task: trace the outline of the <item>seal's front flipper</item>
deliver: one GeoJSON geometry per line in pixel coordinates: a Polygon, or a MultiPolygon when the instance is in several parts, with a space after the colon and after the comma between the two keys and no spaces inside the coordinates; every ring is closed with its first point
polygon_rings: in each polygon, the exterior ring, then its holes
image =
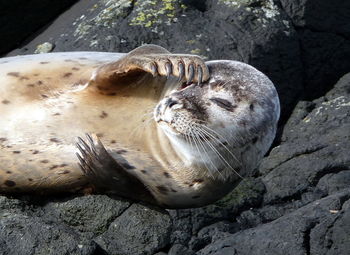
{"type": "Polygon", "coordinates": [[[77,155],[81,169],[92,185],[94,185],[97,191],[110,193],[122,196],[123,197],[135,200],[139,200],[154,204],[158,204],[144,184],[135,177],[129,173],[127,169],[132,167],[125,162],[119,162],[114,159],[105,148],[97,136],[92,136],[87,134],[87,142],[83,139],[79,137],[76,145],[80,152],[77,155]]]}
{"type": "Polygon", "coordinates": [[[159,75],[168,77],[172,75],[179,78],[179,80],[185,79],[187,83],[195,82],[200,83],[209,79],[209,71],[203,59],[196,55],[182,54],[172,54],[162,47],[155,45],[143,45],[130,52],[119,60],[102,65],[95,71],[88,85],[96,86],[102,93],[110,93],[122,86],[128,86],[143,78],[146,74],[152,74],[154,78],[159,75]]]}

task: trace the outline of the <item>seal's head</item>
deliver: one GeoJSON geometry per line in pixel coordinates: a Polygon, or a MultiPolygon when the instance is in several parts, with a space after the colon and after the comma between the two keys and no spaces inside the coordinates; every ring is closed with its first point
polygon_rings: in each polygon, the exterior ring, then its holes
{"type": "Polygon", "coordinates": [[[207,63],[209,70],[215,74],[206,82],[199,84],[191,84],[187,86],[183,86],[163,98],[155,108],[154,117],[160,128],[168,137],[175,148],[179,150],[182,156],[192,163],[203,164],[210,174],[219,173],[224,176],[232,175],[232,169],[241,170],[242,165],[250,168],[255,168],[257,164],[270,146],[276,131],[276,126],[279,116],[279,103],[277,94],[272,83],[265,75],[248,65],[233,61],[212,61],[207,63]],[[251,159],[255,164],[248,162],[244,162],[249,155],[248,150],[253,155],[259,154],[259,160],[251,159]]]}

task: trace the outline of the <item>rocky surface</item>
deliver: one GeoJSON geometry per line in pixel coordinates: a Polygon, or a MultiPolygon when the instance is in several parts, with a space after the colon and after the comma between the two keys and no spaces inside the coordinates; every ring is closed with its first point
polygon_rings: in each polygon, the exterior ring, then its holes
{"type": "Polygon", "coordinates": [[[85,50],[94,50],[126,52],[143,43],[153,43],[161,45],[172,51],[198,54],[208,59],[236,59],[252,64],[267,74],[275,82],[280,95],[283,111],[279,134],[270,153],[263,161],[255,176],[243,180],[233,192],[217,203],[202,208],[166,211],[101,195],[79,197],[43,198],[24,197],[16,198],[0,197],[0,254],[156,254],[161,255],[218,254],[348,254],[350,249],[350,63],[350,6],[348,1],[306,0],[236,0],[142,0],[100,0],[96,2],[80,1],[57,19],[33,40],[8,55],[35,53],[46,42],[50,43],[52,51],[85,50]]]}
{"type": "Polygon", "coordinates": [[[62,12],[76,2],[76,0],[33,0],[29,1],[15,0],[10,1],[0,1],[0,32],[2,40],[0,40],[0,55],[5,53],[19,46],[24,41],[28,41],[30,37],[33,37],[33,33],[36,33],[45,26],[62,12]]]}

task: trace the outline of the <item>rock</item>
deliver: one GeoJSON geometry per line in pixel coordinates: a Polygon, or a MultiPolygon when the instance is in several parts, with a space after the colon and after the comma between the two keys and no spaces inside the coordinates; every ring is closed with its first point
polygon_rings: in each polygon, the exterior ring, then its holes
{"type": "Polygon", "coordinates": [[[0,40],[0,54],[3,54],[17,47],[27,38],[35,33],[40,29],[45,26],[76,1],[66,0],[35,0],[27,1],[16,0],[12,1],[1,1],[0,8],[0,31],[1,37],[7,40],[0,40]]]}
{"type": "Polygon", "coordinates": [[[168,253],[168,255],[190,255],[194,254],[190,251],[184,246],[180,244],[177,244],[173,245],[170,249],[168,253]]]}
{"type": "Polygon", "coordinates": [[[330,32],[342,35],[350,39],[350,27],[348,26],[350,17],[350,1],[337,0],[333,1],[321,0],[316,1],[310,0],[301,0],[297,2],[293,0],[280,0],[282,7],[292,20],[294,25],[298,27],[306,27],[312,30],[320,31],[325,32],[330,32]]]}
{"type": "Polygon", "coordinates": [[[280,254],[282,255],[327,254],[321,251],[320,243],[324,247],[333,241],[329,240],[327,234],[331,234],[335,229],[337,234],[334,237],[342,236],[340,241],[334,240],[338,244],[330,250],[337,251],[337,253],[326,253],[329,254],[347,254],[349,248],[350,242],[343,242],[348,232],[349,220],[344,217],[350,213],[348,206],[350,199],[350,188],[344,191],[316,201],[294,212],[269,223],[261,225],[255,228],[238,232],[225,239],[215,242],[196,253],[197,255],[218,254],[236,254],[245,255],[280,254]],[[320,234],[316,237],[313,233],[320,234]],[[345,223],[342,227],[339,223],[345,223]]]}
{"type": "Polygon", "coordinates": [[[350,249],[350,243],[348,238],[350,234],[350,202],[348,199],[343,205],[341,210],[332,210],[331,213],[335,215],[335,218],[331,217],[317,225],[310,231],[310,254],[346,254],[350,249]]]}
{"type": "Polygon", "coordinates": [[[289,0],[280,0],[282,7],[291,19],[293,24],[297,29],[300,40],[302,52],[301,58],[305,72],[304,79],[306,89],[304,96],[309,99],[314,99],[321,96],[330,89],[338,79],[346,73],[350,71],[350,63],[348,60],[350,56],[350,28],[349,24],[350,16],[350,2],[341,0],[330,1],[326,0],[315,1],[311,0],[303,0],[299,1],[289,0]]]}
{"type": "Polygon", "coordinates": [[[110,224],[108,230],[98,237],[95,240],[107,254],[115,254],[132,255],[137,254],[144,255],[152,254],[168,245],[170,240],[170,235],[172,228],[170,216],[162,211],[153,210],[148,207],[136,204],[134,204],[123,213],[123,214],[110,224]]]}
{"type": "MultiPolygon", "coordinates": [[[[174,232],[172,232],[172,243],[186,244],[190,241],[190,237],[194,234],[197,234],[200,229],[213,223],[228,219],[232,219],[241,211],[258,205],[262,202],[264,190],[264,187],[259,179],[247,178],[240,183],[234,190],[222,199],[215,203],[201,208],[176,210],[168,210],[173,219],[174,227],[174,232]]],[[[198,245],[194,243],[193,245],[198,245]]]]}
{"type": "Polygon", "coordinates": [[[91,240],[82,237],[67,226],[63,225],[58,221],[54,223],[37,216],[32,212],[33,208],[24,202],[19,200],[9,199],[4,197],[0,197],[0,205],[2,208],[0,218],[0,253],[3,254],[83,254],[93,254],[96,250],[96,244],[91,240]],[[23,212],[25,207],[27,212],[23,212]]]}
{"type": "Polygon", "coordinates": [[[25,196],[18,199],[12,199],[0,196],[0,254],[120,254],[152,254],[168,245],[170,240],[170,234],[172,227],[171,219],[167,213],[156,208],[152,208],[130,203],[125,201],[113,199],[103,195],[92,195],[88,196],[68,198],[64,201],[52,198],[45,201],[42,197],[30,197],[25,196]]]}
{"type": "Polygon", "coordinates": [[[233,1],[214,0],[200,1],[160,0],[134,1],[100,0],[94,3],[80,1],[45,30],[42,34],[25,46],[29,50],[24,52],[20,50],[14,51],[10,55],[22,53],[32,53],[37,45],[47,41],[55,44],[55,51],[87,50],[102,51],[127,52],[144,43],[153,43],[163,46],[172,52],[197,54],[202,56],[206,59],[234,59],[249,63],[268,75],[276,85],[283,105],[283,117],[288,115],[302,91],[302,64],[300,60],[300,56],[298,36],[289,18],[281,8],[271,0],[260,0],[240,1],[238,5],[233,1]]]}
{"type": "Polygon", "coordinates": [[[292,198],[296,199],[300,197],[302,193],[314,188],[323,176],[334,173],[335,174],[349,169],[350,161],[350,154],[343,148],[350,148],[350,74],[345,76],[336,84],[334,89],[323,97],[313,102],[313,106],[309,109],[305,108],[306,104],[302,103],[298,106],[285,126],[282,138],[282,144],[273,150],[270,154],[269,158],[264,161],[261,167],[261,173],[268,173],[262,178],[267,191],[264,200],[266,204],[284,201],[292,198]]]}
{"type": "MultiPolygon", "coordinates": [[[[101,0],[97,1],[79,1],[44,29],[41,34],[20,49],[13,51],[9,55],[34,53],[36,47],[44,42],[51,43],[56,51],[88,50],[126,52],[144,43],[156,43],[174,52],[198,54],[207,59],[236,59],[253,65],[268,75],[277,86],[282,105],[282,115],[279,134],[272,149],[264,160],[257,173],[241,182],[234,191],[217,203],[201,208],[164,211],[101,195],[78,197],[35,199],[30,196],[16,199],[0,197],[0,253],[9,254],[31,253],[36,254],[171,254],[285,254],[347,254],[349,250],[350,176],[350,61],[350,19],[349,2],[340,0],[331,1],[253,0],[238,1],[232,0],[121,0],[101,0]],[[339,80],[335,86],[336,81],[345,73],[349,73],[339,80]]],[[[22,10],[10,2],[11,12],[22,10]]],[[[18,20],[19,29],[27,28],[18,20]]],[[[15,35],[23,35],[15,28],[15,35]]]]}
{"type": "MultiPolygon", "coordinates": [[[[339,78],[350,71],[350,61],[347,60],[350,58],[350,37],[347,38],[335,33],[325,32],[312,31],[308,29],[298,31],[301,42],[301,46],[304,52],[302,56],[302,60],[305,71],[305,91],[304,93],[305,99],[315,99],[325,94],[328,90],[332,88],[339,78]]],[[[350,14],[350,7],[348,11],[350,14]]]]}
{"type": "Polygon", "coordinates": [[[115,219],[130,206],[130,203],[126,201],[112,199],[105,195],[91,195],[89,196],[78,197],[64,202],[49,202],[45,207],[47,214],[53,214],[65,223],[80,232],[89,232],[93,234],[93,236],[104,233],[115,219]]]}
{"type": "Polygon", "coordinates": [[[54,45],[52,43],[46,42],[37,46],[35,51],[33,52],[37,54],[42,53],[47,53],[51,52],[54,48],[54,45]]]}

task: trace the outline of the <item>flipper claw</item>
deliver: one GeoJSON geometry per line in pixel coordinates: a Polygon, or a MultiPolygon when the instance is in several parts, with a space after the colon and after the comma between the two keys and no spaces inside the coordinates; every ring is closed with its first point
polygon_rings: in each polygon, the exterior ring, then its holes
{"type": "Polygon", "coordinates": [[[185,68],[183,63],[181,62],[179,62],[178,65],[179,76],[178,80],[181,81],[183,79],[185,72],[185,68]]]}
{"type": "Polygon", "coordinates": [[[188,84],[191,83],[194,77],[194,72],[195,72],[193,64],[190,64],[188,67],[188,77],[187,82],[188,84]]]}
{"type": "Polygon", "coordinates": [[[168,80],[169,78],[172,73],[172,64],[169,62],[168,61],[165,65],[167,77],[168,80]]]}
{"type": "Polygon", "coordinates": [[[202,83],[203,74],[203,70],[201,66],[198,65],[197,67],[198,77],[198,86],[201,82],[202,83]]]}

